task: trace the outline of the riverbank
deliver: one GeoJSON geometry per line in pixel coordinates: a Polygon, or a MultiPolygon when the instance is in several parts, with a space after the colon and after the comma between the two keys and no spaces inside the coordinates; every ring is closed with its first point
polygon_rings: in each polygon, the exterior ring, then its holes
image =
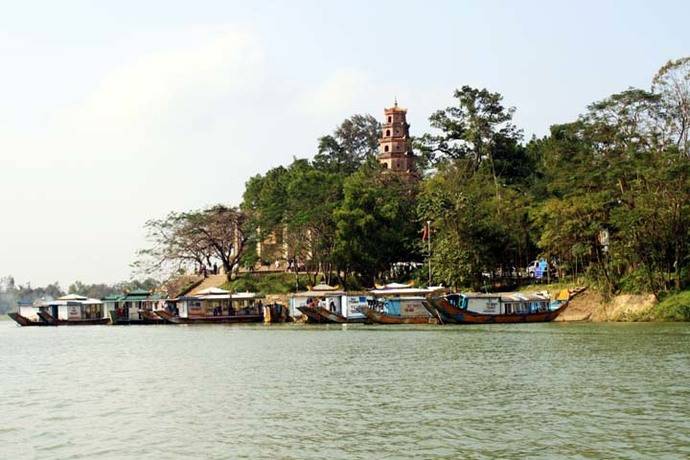
{"type": "MultiPolygon", "coordinates": [[[[601,292],[591,288],[573,299],[568,307],[555,321],[628,322],[661,321],[690,321],[690,290],[664,294],[658,302],[653,294],[619,294],[607,299],[601,292]]],[[[553,292],[574,286],[559,284],[530,286],[522,290],[527,293],[542,290],[553,292]]]]}

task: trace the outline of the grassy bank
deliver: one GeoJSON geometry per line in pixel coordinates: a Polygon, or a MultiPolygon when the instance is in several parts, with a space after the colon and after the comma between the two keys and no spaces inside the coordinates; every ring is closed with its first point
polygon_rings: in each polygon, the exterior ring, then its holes
{"type": "Polygon", "coordinates": [[[639,321],[690,321],[690,290],[684,290],[667,294],[661,298],[660,302],[656,304],[651,308],[632,319],[639,321]]]}
{"type": "Polygon", "coordinates": [[[256,292],[260,292],[268,294],[285,294],[299,290],[306,290],[309,283],[309,278],[305,275],[301,275],[297,276],[293,273],[245,273],[239,275],[235,280],[225,283],[221,288],[236,292],[247,291],[256,292]]]}

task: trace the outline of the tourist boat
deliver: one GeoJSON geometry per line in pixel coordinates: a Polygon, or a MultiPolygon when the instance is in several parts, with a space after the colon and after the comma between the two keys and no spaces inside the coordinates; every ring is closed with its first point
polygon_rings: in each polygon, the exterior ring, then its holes
{"type": "Polygon", "coordinates": [[[264,314],[263,295],[248,292],[233,294],[226,290],[218,288],[207,288],[192,296],[183,296],[168,304],[167,308],[154,311],[158,316],[166,321],[177,324],[203,324],[226,323],[258,323],[264,321],[264,314]]]}
{"type": "Polygon", "coordinates": [[[370,291],[374,298],[369,301],[369,305],[362,309],[367,318],[367,322],[379,324],[437,324],[442,323],[441,319],[428,304],[427,296],[445,289],[440,287],[420,288],[414,288],[404,284],[392,283],[370,291]]]}
{"type": "Polygon", "coordinates": [[[308,323],[362,323],[366,321],[366,317],[362,312],[362,308],[367,306],[367,296],[361,293],[347,292],[326,284],[318,284],[307,291],[291,294],[289,300],[290,313],[294,317],[303,316],[308,323]]]}
{"type": "Polygon", "coordinates": [[[102,300],[111,319],[113,325],[134,325],[157,324],[164,324],[167,322],[154,313],[155,310],[163,307],[164,300],[160,294],[145,290],[134,290],[122,295],[113,295],[104,297],[102,300]]]}
{"type": "Polygon", "coordinates": [[[566,290],[560,291],[553,300],[544,292],[528,294],[524,293],[457,293],[429,299],[432,307],[437,312],[444,322],[460,324],[520,323],[529,322],[548,322],[553,320],[565,309],[572,298],[585,289],[581,288],[572,291],[566,290]]]}
{"type": "Polygon", "coordinates": [[[111,320],[107,315],[102,301],[98,299],[93,299],[74,294],[70,294],[52,301],[48,301],[39,307],[37,314],[43,321],[49,325],[55,326],[68,325],[102,325],[109,324],[111,320]]]}
{"type": "Polygon", "coordinates": [[[19,301],[17,304],[17,312],[12,312],[8,313],[8,316],[21,326],[50,326],[51,324],[46,323],[38,314],[40,308],[45,305],[43,301],[29,302],[19,301]]]}

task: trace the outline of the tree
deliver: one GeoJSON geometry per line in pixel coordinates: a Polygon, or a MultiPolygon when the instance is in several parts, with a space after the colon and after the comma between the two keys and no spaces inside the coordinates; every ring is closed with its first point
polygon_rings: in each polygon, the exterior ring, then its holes
{"type": "Polygon", "coordinates": [[[419,229],[415,213],[415,184],[403,177],[393,174],[384,174],[379,164],[375,161],[371,161],[345,180],[343,204],[335,211],[336,228],[334,257],[346,278],[348,273],[358,273],[366,284],[372,286],[376,278],[381,278],[386,271],[390,270],[392,262],[417,260],[415,248],[419,229]]]}
{"type": "Polygon", "coordinates": [[[531,245],[527,217],[527,197],[514,188],[503,187],[501,200],[496,196],[489,171],[485,167],[476,172],[466,164],[472,159],[459,159],[454,161],[441,164],[437,173],[425,181],[418,202],[418,211],[421,219],[431,221],[432,235],[432,265],[434,281],[458,288],[470,286],[476,289],[482,287],[484,273],[494,273],[498,270],[509,272],[523,264],[533,249],[531,245]]]}
{"type": "Polygon", "coordinates": [[[503,107],[503,97],[498,93],[492,93],[485,89],[479,90],[465,85],[460,89],[455,91],[453,96],[457,99],[457,106],[452,106],[435,112],[429,118],[432,128],[439,130],[440,134],[425,134],[421,139],[424,150],[434,161],[440,158],[459,159],[468,159],[475,169],[483,161],[493,161],[498,147],[520,139],[521,133],[512,122],[514,108],[503,107]]]}
{"type": "Polygon", "coordinates": [[[671,60],[661,67],[653,78],[652,87],[653,93],[659,95],[663,105],[666,132],[667,136],[676,146],[681,154],[686,156],[690,155],[689,135],[690,131],[690,56],[675,60],[671,60]]]}
{"type": "Polygon", "coordinates": [[[378,151],[378,141],[380,137],[381,125],[372,115],[354,115],[343,121],[333,134],[324,136],[319,139],[318,152],[314,159],[314,166],[319,169],[334,173],[338,173],[347,175],[352,173],[369,159],[374,158],[378,151]]]}
{"type": "Polygon", "coordinates": [[[160,270],[175,272],[185,271],[196,266],[201,267],[205,273],[219,261],[229,281],[233,277],[243,253],[247,239],[246,219],[244,214],[236,208],[219,205],[207,209],[180,213],[170,213],[165,219],[147,221],[148,237],[152,244],[150,248],[139,251],[139,259],[136,264],[149,273],[160,270]]]}

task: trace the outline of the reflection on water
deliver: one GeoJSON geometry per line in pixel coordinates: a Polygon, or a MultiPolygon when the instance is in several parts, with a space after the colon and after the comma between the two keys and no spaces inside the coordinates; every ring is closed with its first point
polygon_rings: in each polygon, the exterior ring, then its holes
{"type": "Polygon", "coordinates": [[[530,325],[377,327],[363,326],[188,326],[19,328],[4,320],[0,324],[0,345],[3,351],[0,402],[0,458],[309,458],[507,458],[524,457],[637,458],[690,456],[690,324],[542,324],[530,325]]]}

